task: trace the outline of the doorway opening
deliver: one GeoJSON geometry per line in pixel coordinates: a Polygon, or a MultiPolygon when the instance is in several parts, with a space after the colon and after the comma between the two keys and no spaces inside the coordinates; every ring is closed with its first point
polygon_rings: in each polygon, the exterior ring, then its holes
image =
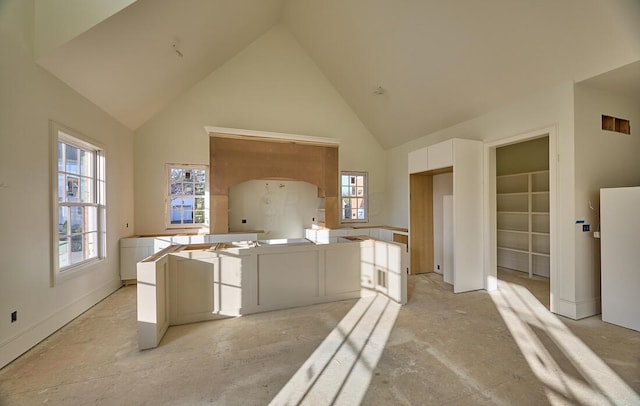
{"type": "Polygon", "coordinates": [[[498,279],[525,286],[548,309],[553,309],[553,289],[555,285],[554,247],[555,195],[555,131],[546,130],[540,132],[517,137],[489,146],[489,164],[490,224],[490,247],[488,283],[494,278],[496,288],[498,279]]]}

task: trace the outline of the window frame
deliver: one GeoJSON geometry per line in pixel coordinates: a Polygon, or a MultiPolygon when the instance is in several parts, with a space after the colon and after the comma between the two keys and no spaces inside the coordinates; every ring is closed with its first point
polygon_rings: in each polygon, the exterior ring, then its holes
{"type": "MultiPolygon", "coordinates": [[[[81,133],[54,121],[50,121],[50,147],[51,165],[50,172],[51,204],[51,267],[52,271],[51,280],[52,286],[67,279],[84,273],[89,270],[94,269],[96,264],[105,260],[107,256],[106,247],[107,232],[106,225],[106,151],[104,146],[99,142],[81,133]],[[95,208],[95,216],[89,220],[83,217],[83,224],[94,223],[96,236],[96,255],[61,267],[60,260],[59,210],[61,206],[73,208],[77,207],[88,208],[95,208]],[[91,175],[89,176],[79,174],[78,179],[79,184],[83,178],[92,181],[91,191],[92,199],[88,202],[59,202],[59,174],[68,174],[66,169],[61,171],[58,165],[58,146],[59,142],[79,149],[92,155],[91,175]]],[[[83,225],[82,237],[89,234],[83,225]]],[[[71,241],[67,247],[71,248],[71,241]]],[[[72,235],[67,232],[68,236],[72,235]]]]}
{"type": "Polygon", "coordinates": [[[210,227],[210,208],[209,204],[210,200],[209,189],[209,166],[204,164],[165,163],[165,200],[164,204],[165,216],[164,214],[165,228],[168,230],[179,230],[183,229],[208,231],[210,227]],[[204,223],[187,223],[173,224],[171,221],[171,201],[178,196],[193,196],[195,205],[195,197],[204,197],[204,223]],[[193,194],[188,195],[182,194],[171,194],[171,169],[205,170],[205,175],[204,184],[205,190],[202,196],[196,194],[196,188],[193,189],[193,194]]]}
{"type": "Polygon", "coordinates": [[[340,219],[341,223],[369,223],[369,203],[368,172],[362,171],[340,171],[340,178],[339,182],[340,194],[340,219]],[[364,201],[364,219],[344,219],[344,211],[342,203],[344,198],[362,198],[364,201]],[[344,186],[342,182],[343,176],[363,176],[363,198],[352,194],[346,195],[342,194],[344,186]]]}

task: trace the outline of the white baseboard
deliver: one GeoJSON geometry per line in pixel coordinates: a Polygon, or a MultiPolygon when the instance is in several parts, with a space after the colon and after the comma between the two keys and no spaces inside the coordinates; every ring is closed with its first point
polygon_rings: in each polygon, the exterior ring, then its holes
{"type": "Polygon", "coordinates": [[[37,322],[32,324],[0,344],[0,368],[5,366],[68,323],[121,287],[121,280],[112,280],[96,288],[60,309],[37,322]]]}
{"type": "Polygon", "coordinates": [[[599,296],[598,298],[576,302],[560,299],[558,302],[558,306],[555,310],[556,314],[576,320],[592,316],[601,313],[601,300],[599,296]]]}

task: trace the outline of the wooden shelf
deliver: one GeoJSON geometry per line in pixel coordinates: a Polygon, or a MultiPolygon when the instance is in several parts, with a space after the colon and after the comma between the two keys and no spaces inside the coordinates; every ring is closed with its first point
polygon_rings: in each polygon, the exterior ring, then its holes
{"type": "Polygon", "coordinates": [[[523,234],[529,234],[529,231],[518,230],[512,229],[508,229],[500,228],[502,229],[497,229],[498,232],[518,233],[523,234]]]}
{"type": "Polygon", "coordinates": [[[523,250],[514,248],[502,247],[498,247],[499,250],[504,250],[508,251],[521,253],[528,254],[529,254],[529,251],[527,250],[523,250]]]}

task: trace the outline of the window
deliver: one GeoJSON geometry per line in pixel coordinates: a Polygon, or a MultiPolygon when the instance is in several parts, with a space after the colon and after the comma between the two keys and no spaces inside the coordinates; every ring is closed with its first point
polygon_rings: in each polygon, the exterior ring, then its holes
{"type": "Polygon", "coordinates": [[[341,216],[342,222],[364,222],[368,221],[367,199],[367,172],[341,172],[341,216]]]}
{"type": "Polygon", "coordinates": [[[175,164],[167,164],[168,189],[166,214],[166,222],[167,228],[208,228],[209,225],[208,188],[207,180],[208,174],[207,166],[197,165],[175,164]]]}
{"type": "Polygon", "coordinates": [[[54,200],[54,236],[53,241],[54,263],[57,274],[63,274],[82,265],[105,257],[105,165],[104,150],[93,141],[56,123],[52,123],[52,140],[55,167],[52,180],[54,200]]]}

